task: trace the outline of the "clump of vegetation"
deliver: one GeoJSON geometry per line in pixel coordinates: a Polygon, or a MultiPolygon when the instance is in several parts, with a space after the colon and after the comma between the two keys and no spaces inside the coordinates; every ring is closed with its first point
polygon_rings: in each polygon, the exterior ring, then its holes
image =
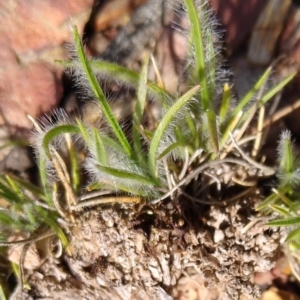
{"type": "MultiPolygon", "coordinates": [[[[260,292],[251,282],[252,272],[270,269],[280,248],[279,242],[281,237],[277,229],[268,232],[259,219],[249,226],[249,217],[256,217],[255,206],[259,200],[257,183],[260,178],[274,175],[275,170],[262,164],[248,154],[251,140],[258,144],[260,136],[249,136],[248,127],[257,112],[263,118],[264,105],[293,78],[293,73],[264,93],[263,89],[273,69],[268,68],[251,90],[235,104],[229,84],[219,68],[220,60],[212,15],[207,3],[196,5],[193,0],[184,0],[184,6],[190,22],[190,81],[194,85],[182,95],[172,95],[159,85],[147,79],[149,56],[145,57],[140,74],[113,63],[88,59],[76,28],[74,28],[75,58],[71,61],[61,63],[71,70],[77,85],[81,87],[86,97],[95,99],[102,114],[101,125],[94,125],[79,119],[71,119],[62,112],[35,125],[35,143],[41,188],[12,175],[1,176],[0,195],[9,202],[9,207],[0,210],[0,219],[2,228],[0,245],[11,246],[16,244],[25,245],[20,260],[19,269],[15,268],[22,290],[26,281],[32,289],[23,292],[29,296],[48,297],[51,290],[52,297],[77,295],[101,299],[120,299],[143,297],[168,300],[176,283],[183,274],[199,274],[208,280],[204,285],[208,289],[223,287],[224,299],[237,299],[242,294],[256,298],[260,292]],[[136,99],[130,134],[115,117],[98,79],[104,77],[136,90],[136,99]],[[55,257],[25,279],[23,267],[29,245],[40,240],[47,244],[47,257],[55,257]],[[159,102],[162,114],[156,117],[155,128],[147,128],[144,118],[148,100],[159,102]],[[25,238],[19,241],[7,241],[18,233],[25,238]],[[90,192],[90,199],[82,200],[86,191],[90,192]],[[59,272],[65,273],[63,280],[56,277],[59,272]],[[63,270],[62,259],[71,271],[63,270]],[[247,180],[255,182],[245,189],[247,180]],[[85,285],[84,289],[78,289],[78,282],[85,285]],[[39,274],[43,274],[43,283],[39,282],[39,274]],[[63,245],[63,251],[54,251],[63,245]],[[71,282],[71,273],[76,275],[71,282]],[[253,253],[257,245],[260,250],[253,253]]],[[[297,195],[294,188],[299,179],[297,161],[291,148],[290,134],[283,133],[279,147],[279,186],[258,208],[267,208],[283,215],[284,219],[268,222],[274,226],[295,226],[299,223],[297,195]]],[[[298,227],[288,235],[288,240],[298,245],[300,231],[298,227]]]]}

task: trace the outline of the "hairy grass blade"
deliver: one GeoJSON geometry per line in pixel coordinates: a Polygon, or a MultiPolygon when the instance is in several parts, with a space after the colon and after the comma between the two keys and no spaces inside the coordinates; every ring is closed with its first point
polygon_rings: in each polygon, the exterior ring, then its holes
{"type": "Polygon", "coordinates": [[[191,43],[193,46],[195,52],[196,66],[196,70],[199,81],[201,88],[200,92],[202,104],[202,108],[204,111],[208,110],[211,106],[211,98],[209,92],[209,88],[207,80],[206,68],[205,55],[203,40],[203,34],[201,24],[201,20],[199,20],[198,13],[193,0],[185,0],[185,5],[187,9],[188,14],[191,28],[190,29],[191,43]]]}
{"type": "Polygon", "coordinates": [[[107,121],[108,122],[117,138],[127,154],[130,156],[132,155],[132,150],[130,145],[120,125],[115,117],[105,96],[93,71],[87,58],[86,57],[81,40],[79,36],[78,31],[76,27],[74,27],[74,36],[76,48],[80,61],[88,81],[93,92],[100,105],[103,112],[107,121]]]}
{"type": "Polygon", "coordinates": [[[150,178],[134,173],[133,173],[123,170],[113,168],[104,166],[98,164],[98,165],[95,166],[101,171],[108,174],[113,176],[119,178],[127,180],[131,180],[141,184],[150,185],[154,186],[158,184],[158,182],[150,178]]]}
{"type": "Polygon", "coordinates": [[[142,156],[142,144],[141,135],[138,129],[136,129],[140,127],[145,107],[147,94],[147,85],[148,73],[149,55],[146,56],[141,72],[141,75],[139,80],[139,84],[137,90],[137,99],[135,107],[135,109],[133,117],[133,142],[135,153],[137,157],[137,159],[143,167],[145,165],[144,156],[143,154],[142,156]]]}
{"type": "Polygon", "coordinates": [[[51,158],[51,156],[49,148],[51,141],[56,137],[62,134],[68,133],[79,134],[80,132],[79,128],[75,125],[67,124],[68,125],[63,125],[57,126],[49,130],[44,136],[42,144],[45,152],[48,158],[51,158]]]}
{"type": "Polygon", "coordinates": [[[96,157],[99,163],[103,165],[107,165],[107,155],[104,143],[99,131],[95,128],[93,128],[94,139],[95,147],[95,151],[96,157]]]}
{"type": "Polygon", "coordinates": [[[294,155],[292,147],[291,135],[289,131],[284,131],[281,135],[278,147],[279,161],[279,167],[282,174],[283,172],[282,176],[284,176],[284,174],[291,174],[294,170],[295,166],[294,165],[294,155]]]}
{"type": "Polygon", "coordinates": [[[157,150],[162,137],[165,131],[169,125],[171,121],[177,113],[195,94],[199,89],[199,86],[196,86],[190,90],[179,99],[173,105],[165,114],[159,125],[156,130],[150,144],[149,153],[149,157],[148,161],[149,167],[151,173],[154,178],[156,177],[156,172],[157,154],[157,150]]]}

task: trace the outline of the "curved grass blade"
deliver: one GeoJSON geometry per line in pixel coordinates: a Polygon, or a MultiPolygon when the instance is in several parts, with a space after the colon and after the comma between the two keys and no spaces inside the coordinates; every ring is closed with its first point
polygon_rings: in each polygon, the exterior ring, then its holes
{"type": "Polygon", "coordinates": [[[74,36],[76,48],[80,61],[88,81],[93,92],[96,98],[99,102],[106,119],[108,122],[117,138],[127,154],[131,156],[133,152],[129,143],[122,129],[114,115],[105,96],[93,71],[85,54],[81,40],[78,31],[76,27],[74,27],[74,36]]]}
{"type": "Polygon", "coordinates": [[[156,167],[157,157],[156,155],[159,144],[164,133],[171,121],[177,113],[195,94],[199,89],[199,85],[193,88],[186,93],[179,99],[176,101],[166,113],[157,128],[151,141],[149,151],[149,157],[148,161],[150,172],[155,179],[156,176],[156,167]]]}
{"type": "Polygon", "coordinates": [[[51,158],[50,149],[49,151],[49,146],[51,142],[56,136],[67,133],[71,133],[76,134],[80,133],[78,126],[74,125],[68,124],[66,125],[60,125],[53,128],[48,131],[45,135],[42,142],[43,147],[46,154],[49,159],[51,158]]]}

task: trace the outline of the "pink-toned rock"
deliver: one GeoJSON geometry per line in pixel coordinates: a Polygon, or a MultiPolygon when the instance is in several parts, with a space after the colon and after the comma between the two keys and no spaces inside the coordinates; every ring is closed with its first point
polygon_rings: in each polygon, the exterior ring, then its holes
{"type": "Polygon", "coordinates": [[[0,69],[0,111],[3,118],[7,124],[18,127],[32,128],[32,125],[26,115],[29,114],[35,118],[57,106],[57,104],[62,95],[62,89],[60,84],[58,83],[55,72],[51,70],[51,66],[41,62],[37,62],[22,66],[15,64],[5,68],[0,69]]]}
{"type": "Polygon", "coordinates": [[[85,0],[75,1],[69,0],[65,1],[55,0],[26,0],[17,0],[13,1],[0,1],[0,24],[2,24],[0,31],[0,36],[4,36],[9,40],[11,48],[15,50],[17,54],[21,54],[27,51],[34,51],[43,50],[43,48],[63,43],[64,41],[68,41],[71,35],[68,26],[64,26],[70,17],[82,13],[89,8],[93,4],[93,0],[85,0]]]}
{"type": "Polygon", "coordinates": [[[32,126],[27,117],[27,113],[36,119],[57,106],[62,96],[62,85],[61,80],[62,70],[53,63],[54,59],[60,59],[65,58],[65,54],[59,49],[63,49],[63,43],[72,41],[72,36],[69,26],[69,22],[78,27],[80,32],[82,32],[90,13],[93,0],[68,0],[64,1],[56,0],[16,0],[12,1],[0,1],[0,42],[1,46],[0,57],[0,104],[1,122],[20,128],[31,128],[32,126]]]}

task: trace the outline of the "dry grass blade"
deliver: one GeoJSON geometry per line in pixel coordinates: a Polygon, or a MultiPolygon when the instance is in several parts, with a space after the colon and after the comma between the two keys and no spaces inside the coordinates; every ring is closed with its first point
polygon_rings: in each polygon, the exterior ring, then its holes
{"type": "Polygon", "coordinates": [[[101,197],[103,198],[89,200],[81,202],[71,207],[72,211],[77,210],[79,210],[83,208],[88,207],[100,205],[109,204],[119,203],[124,204],[134,204],[139,203],[141,202],[141,198],[137,197],[101,197]]]}
{"type": "Polygon", "coordinates": [[[153,204],[158,203],[163,200],[167,198],[176,191],[182,186],[187,184],[193,179],[206,169],[212,167],[226,163],[231,163],[241,165],[247,167],[253,167],[253,165],[242,160],[238,159],[228,158],[223,158],[225,159],[212,161],[203,164],[197,168],[188,175],[174,187],[168,192],[161,197],[150,202],[153,204]]]}
{"type": "Polygon", "coordinates": [[[248,162],[253,166],[265,172],[265,175],[268,176],[275,174],[275,169],[258,163],[249,157],[239,146],[235,140],[231,132],[230,131],[230,136],[232,140],[232,141],[236,148],[244,159],[248,162]]]}

